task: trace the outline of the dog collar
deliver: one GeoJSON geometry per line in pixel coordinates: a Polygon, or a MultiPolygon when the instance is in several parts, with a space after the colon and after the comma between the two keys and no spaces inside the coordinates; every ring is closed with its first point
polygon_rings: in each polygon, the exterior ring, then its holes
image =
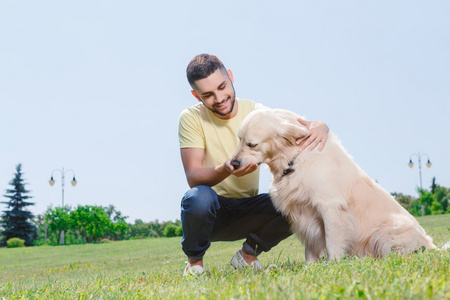
{"type": "Polygon", "coordinates": [[[288,164],[288,168],[287,168],[283,170],[281,178],[282,178],[287,175],[288,175],[296,170],[292,168],[292,167],[294,163],[296,158],[297,158],[300,153],[300,152],[296,154],[288,164]]]}

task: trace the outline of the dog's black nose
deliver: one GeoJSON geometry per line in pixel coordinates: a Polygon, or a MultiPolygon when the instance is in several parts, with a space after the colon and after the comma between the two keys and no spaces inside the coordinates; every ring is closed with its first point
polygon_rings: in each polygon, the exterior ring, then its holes
{"type": "Polygon", "coordinates": [[[232,160],[231,163],[231,164],[235,170],[240,168],[241,164],[240,165],[240,161],[236,160],[232,160]]]}

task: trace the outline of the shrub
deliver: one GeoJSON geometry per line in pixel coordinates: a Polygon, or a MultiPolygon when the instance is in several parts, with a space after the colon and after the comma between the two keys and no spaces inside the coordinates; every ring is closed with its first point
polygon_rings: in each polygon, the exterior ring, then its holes
{"type": "Polygon", "coordinates": [[[176,232],[176,236],[183,236],[183,233],[182,226],[178,226],[180,227],[177,227],[176,232]]]}
{"type": "Polygon", "coordinates": [[[11,238],[7,240],[7,247],[10,248],[24,247],[25,241],[25,240],[18,238],[11,238]]]}
{"type": "Polygon", "coordinates": [[[173,224],[168,224],[164,229],[163,236],[166,237],[175,237],[176,235],[177,226],[176,226],[173,224]]]}

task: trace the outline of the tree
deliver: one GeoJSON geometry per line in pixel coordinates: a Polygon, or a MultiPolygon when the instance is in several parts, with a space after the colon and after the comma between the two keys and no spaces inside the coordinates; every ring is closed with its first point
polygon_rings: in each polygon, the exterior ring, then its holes
{"type": "Polygon", "coordinates": [[[72,228],[79,231],[81,235],[85,238],[87,242],[97,241],[99,238],[103,237],[107,230],[113,228],[113,224],[109,218],[105,210],[100,207],[87,205],[83,206],[79,205],[76,210],[71,212],[70,216],[72,228]]]}
{"type": "Polygon", "coordinates": [[[129,217],[127,216],[122,216],[122,213],[119,211],[117,211],[114,205],[110,205],[106,207],[100,206],[107,214],[109,218],[112,222],[125,222],[125,220],[129,217]]]}
{"type": "Polygon", "coordinates": [[[443,214],[444,212],[441,203],[440,203],[435,199],[434,199],[431,206],[431,214],[434,215],[443,214]]]}
{"type": "Polygon", "coordinates": [[[21,169],[23,165],[19,164],[16,167],[16,172],[14,177],[9,184],[12,186],[12,189],[7,189],[5,197],[10,199],[9,201],[1,203],[7,204],[8,208],[2,216],[2,223],[4,230],[2,234],[3,238],[0,242],[1,246],[6,246],[6,241],[12,238],[19,238],[24,240],[26,246],[33,246],[33,242],[37,237],[37,231],[35,226],[31,221],[35,216],[25,208],[35,204],[26,200],[33,198],[31,196],[27,195],[30,191],[25,188],[26,183],[22,177],[23,174],[21,169]]]}
{"type": "Polygon", "coordinates": [[[176,226],[172,224],[168,224],[165,228],[163,233],[164,237],[175,237],[176,235],[177,230],[177,226],[176,226]]]}
{"type": "Polygon", "coordinates": [[[111,221],[111,227],[106,231],[105,236],[110,239],[115,240],[122,240],[126,238],[130,230],[129,226],[126,222],[127,216],[122,216],[122,213],[119,211],[117,211],[114,205],[109,205],[108,207],[104,207],[100,206],[100,208],[104,210],[111,221]]]}
{"type": "Polygon", "coordinates": [[[411,203],[410,209],[409,212],[414,216],[421,216],[421,208],[420,199],[414,199],[411,203]]]}
{"type": "Polygon", "coordinates": [[[412,205],[414,200],[412,196],[408,195],[405,195],[401,193],[392,193],[392,196],[396,199],[398,203],[404,207],[407,211],[411,212],[412,205]]]}
{"type": "Polygon", "coordinates": [[[431,187],[431,193],[434,194],[437,186],[436,183],[436,179],[434,176],[432,179],[432,183],[430,189],[431,187]]]}
{"type": "Polygon", "coordinates": [[[112,229],[108,232],[110,239],[117,240],[123,240],[127,238],[129,234],[130,230],[130,228],[128,224],[124,221],[119,221],[117,222],[112,224],[112,229]]]}
{"type": "Polygon", "coordinates": [[[65,231],[67,233],[71,226],[70,218],[69,214],[71,209],[70,206],[66,206],[62,207],[54,207],[56,208],[49,207],[45,213],[45,218],[48,224],[48,228],[51,232],[56,234],[56,237],[62,236],[62,231],[65,231]]]}
{"type": "Polygon", "coordinates": [[[431,188],[432,193],[434,199],[432,203],[432,210],[434,214],[444,213],[448,213],[448,206],[450,198],[450,189],[439,185],[437,184],[436,183],[435,177],[433,177],[431,188]]]}
{"type": "Polygon", "coordinates": [[[419,199],[420,205],[424,205],[424,209],[425,215],[431,215],[431,209],[433,201],[433,194],[427,190],[419,188],[418,187],[419,199]]]}
{"type": "Polygon", "coordinates": [[[419,201],[420,199],[420,204],[425,206],[425,214],[440,214],[448,212],[448,204],[450,197],[450,189],[441,186],[436,183],[435,177],[433,177],[431,187],[430,185],[431,192],[421,189],[418,190],[420,196],[419,201]]]}
{"type": "MultiPolygon", "coordinates": [[[[123,217],[121,212],[115,210],[114,206],[103,207],[86,205],[78,205],[74,210],[70,206],[60,207],[49,207],[45,213],[45,218],[47,222],[49,231],[48,238],[48,243],[53,245],[57,243],[57,237],[63,229],[66,233],[65,237],[68,244],[77,244],[89,242],[95,242],[102,238],[106,238],[114,240],[122,240],[128,238],[130,229],[128,224],[123,220],[127,217],[123,217]],[[114,223],[110,218],[117,220],[114,223]]],[[[40,224],[41,228],[41,232],[45,232],[44,224],[40,224]]]]}

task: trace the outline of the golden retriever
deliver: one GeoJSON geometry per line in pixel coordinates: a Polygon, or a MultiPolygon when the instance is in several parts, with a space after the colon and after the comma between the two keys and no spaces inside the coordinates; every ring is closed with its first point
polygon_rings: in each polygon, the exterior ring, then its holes
{"type": "Polygon", "coordinates": [[[309,134],[308,130],[298,122],[299,116],[290,111],[279,109],[261,109],[253,112],[244,119],[239,131],[240,143],[231,162],[236,169],[249,162],[268,165],[273,176],[270,193],[274,206],[290,220],[293,231],[305,246],[306,263],[312,263],[322,258],[325,251],[328,258],[334,260],[348,255],[382,257],[391,252],[408,253],[422,248],[435,249],[432,239],[412,216],[385,190],[375,182],[355,163],[342,146],[339,140],[330,132],[324,150],[300,151],[295,141],[306,138],[309,134]]]}

